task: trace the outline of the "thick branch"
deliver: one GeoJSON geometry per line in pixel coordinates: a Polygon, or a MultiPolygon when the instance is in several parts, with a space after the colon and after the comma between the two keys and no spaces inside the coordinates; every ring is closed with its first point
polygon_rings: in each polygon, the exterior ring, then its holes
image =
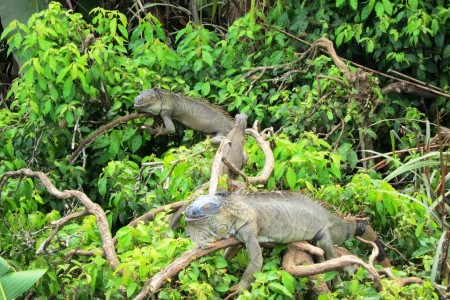
{"type": "Polygon", "coordinates": [[[427,87],[405,82],[395,82],[385,86],[382,90],[383,94],[398,93],[405,93],[414,95],[428,99],[436,99],[439,95],[448,97],[448,95],[437,91],[427,87]]]}
{"type": "Polygon", "coordinates": [[[8,178],[12,177],[25,176],[37,178],[39,179],[50,194],[59,199],[64,199],[75,198],[86,207],[87,211],[95,216],[98,228],[102,241],[102,248],[111,267],[115,270],[120,262],[115,251],[111,233],[109,227],[105,213],[99,205],[91,201],[87,195],[77,190],[67,190],[61,191],[53,185],[47,175],[41,172],[35,172],[29,169],[22,169],[17,171],[7,172],[4,174],[0,183],[0,191],[8,178]]]}
{"type": "Polygon", "coordinates": [[[183,269],[187,267],[190,263],[199,258],[212,253],[218,250],[241,244],[241,242],[236,238],[229,238],[223,240],[217,241],[212,247],[205,249],[196,248],[189,250],[185,252],[178,258],[172,262],[172,263],[161,270],[156,274],[148,281],[146,283],[140,292],[134,300],[147,299],[149,295],[156,293],[169,279],[175,276],[183,269]]]}
{"type": "Polygon", "coordinates": [[[112,121],[104,125],[99,128],[85,139],[81,143],[68,160],[69,164],[73,164],[76,159],[84,149],[88,147],[97,137],[116,126],[134,119],[151,116],[150,114],[144,113],[131,113],[133,114],[126,115],[112,121]]]}

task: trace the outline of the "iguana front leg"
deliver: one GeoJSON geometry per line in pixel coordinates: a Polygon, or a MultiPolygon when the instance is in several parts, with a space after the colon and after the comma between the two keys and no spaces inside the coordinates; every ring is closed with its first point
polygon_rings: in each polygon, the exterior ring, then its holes
{"type": "Polygon", "coordinates": [[[257,232],[256,223],[252,223],[248,224],[241,228],[236,236],[238,239],[244,242],[249,256],[249,263],[239,283],[231,288],[230,291],[233,295],[235,295],[246,289],[248,290],[251,286],[251,284],[254,280],[253,274],[261,270],[263,263],[262,251],[257,238],[257,232]]]}
{"type": "Polygon", "coordinates": [[[175,133],[175,127],[173,122],[170,116],[165,115],[161,115],[162,120],[164,125],[158,125],[154,127],[151,127],[147,125],[144,125],[147,130],[153,135],[156,137],[160,135],[170,135],[175,133]]]}

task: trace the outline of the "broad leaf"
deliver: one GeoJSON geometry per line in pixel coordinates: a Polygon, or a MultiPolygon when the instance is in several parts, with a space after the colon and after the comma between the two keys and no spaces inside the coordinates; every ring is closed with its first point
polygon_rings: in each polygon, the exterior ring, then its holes
{"type": "Polygon", "coordinates": [[[7,300],[16,298],[20,296],[33,286],[34,283],[41,277],[42,277],[47,270],[43,269],[37,269],[35,270],[23,271],[11,273],[0,278],[0,284],[2,287],[5,294],[7,300]]]}

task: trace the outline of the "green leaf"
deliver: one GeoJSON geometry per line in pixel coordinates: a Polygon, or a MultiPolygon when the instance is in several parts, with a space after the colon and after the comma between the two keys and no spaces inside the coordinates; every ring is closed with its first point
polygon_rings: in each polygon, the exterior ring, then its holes
{"type": "Polygon", "coordinates": [[[22,271],[18,272],[10,273],[0,278],[0,284],[3,289],[4,293],[5,293],[6,299],[14,299],[20,296],[28,290],[35,284],[37,280],[42,277],[47,270],[43,269],[35,269],[37,270],[22,271]]]}
{"type": "Polygon", "coordinates": [[[374,43],[372,39],[369,39],[367,42],[367,49],[368,53],[372,53],[374,50],[374,43]]]}
{"type": "Polygon", "coordinates": [[[214,59],[213,59],[212,55],[208,52],[206,51],[202,51],[202,57],[203,61],[204,61],[210,66],[214,65],[213,64],[214,59]]]}
{"type": "Polygon", "coordinates": [[[377,2],[375,6],[375,9],[377,17],[380,18],[384,15],[384,8],[382,2],[377,2]]]}
{"type": "Polygon", "coordinates": [[[446,46],[443,51],[443,58],[445,59],[450,58],[450,44],[446,46]]]}
{"type": "Polygon", "coordinates": [[[336,0],[336,7],[338,8],[342,6],[345,2],[345,0],[336,0]]]}
{"type": "Polygon", "coordinates": [[[70,94],[73,87],[73,82],[71,78],[67,78],[65,82],[64,83],[63,90],[63,94],[64,98],[68,98],[70,94]]]}
{"type": "Polygon", "coordinates": [[[293,295],[292,294],[286,287],[281,284],[277,282],[271,282],[268,284],[268,288],[272,291],[278,294],[286,296],[290,298],[294,299],[293,295]]]}
{"type": "Polygon", "coordinates": [[[338,275],[338,271],[330,271],[326,273],[325,273],[324,277],[324,281],[329,281],[333,279],[338,275]]]}
{"type": "Polygon", "coordinates": [[[132,153],[134,153],[138,150],[139,150],[142,145],[142,136],[140,135],[134,135],[131,141],[131,149],[132,153]]]}
{"type": "Polygon", "coordinates": [[[327,117],[329,120],[333,120],[334,117],[332,112],[329,110],[327,112],[327,117]]]}
{"type": "Polygon", "coordinates": [[[349,4],[352,9],[356,11],[358,7],[358,0],[349,0],[349,4]]]}
{"type": "Polygon", "coordinates": [[[361,12],[361,20],[363,21],[367,19],[373,10],[375,2],[375,0],[370,0],[368,4],[365,6],[364,7],[361,12]]]}
{"type": "Polygon", "coordinates": [[[116,35],[117,23],[117,19],[115,18],[113,18],[110,23],[110,32],[111,36],[112,36],[116,35]]]}
{"type": "Polygon", "coordinates": [[[105,177],[101,177],[98,181],[98,188],[99,194],[103,197],[105,196],[106,192],[106,179],[105,177]]]}
{"type": "Polygon", "coordinates": [[[342,43],[344,36],[344,31],[343,31],[339,33],[338,33],[335,40],[336,46],[339,47],[342,43]]]}
{"type": "Polygon", "coordinates": [[[282,280],[283,285],[290,291],[288,292],[294,293],[296,289],[297,282],[294,276],[283,270],[281,270],[282,280]]]}
{"type": "Polygon", "coordinates": [[[57,83],[62,82],[62,81],[69,70],[71,70],[71,66],[70,65],[66,67],[60,71],[58,76],[56,80],[57,83]]]}
{"type": "Polygon", "coordinates": [[[194,72],[198,72],[202,67],[203,66],[202,61],[203,60],[199,60],[195,61],[193,68],[193,70],[194,72]]]}
{"type": "Polygon", "coordinates": [[[116,170],[116,166],[114,162],[109,162],[108,164],[107,171],[109,176],[112,177],[114,176],[116,170]]]}
{"type": "Polygon", "coordinates": [[[31,110],[37,114],[39,113],[39,108],[36,102],[32,101],[29,102],[29,103],[31,110]]]}
{"type": "Polygon", "coordinates": [[[116,156],[119,151],[121,143],[121,132],[117,130],[114,130],[110,135],[109,140],[110,138],[110,146],[108,152],[108,153],[111,159],[112,158],[116,157],[116,156]]]}
{"type": "Polygon", "coordinates": [[[392,3],[388,0],[382,0],[383,5],[384,9],[385,12],[390,16],[392,16],[393,11],[393,7],[392,3]]]}
{"type": "Polygon", "coordinates": [[[408,4],[410,9],[415,10],[418,8],[418,0],[408,0],[408,4]]]}
{"type": "Polygon", "coordinates": [[[432,36],[435,36],[439,30],[439,23],[437,19],[433,19],[431,23],[432,36]]]}
{"type": "Polygon", "coordinates": [[[207,96],[209,94],[210,90],[210,86],[209,82],[204,82],[201,89],[202,96],[207,96]]]}
{"type": "Polygon", "coordinates": [[[9,271],[9,265],[1,256],[0,258],[0,276],[2,276],[9,271]]]}
{"type": "Polygon", "coordinates": [[[297,179],[297,177],[294,171],[291,167],[289,167],[286,173],[286,179],[290,188],[290,189],[294,189],[296,185],[297,179]]]}

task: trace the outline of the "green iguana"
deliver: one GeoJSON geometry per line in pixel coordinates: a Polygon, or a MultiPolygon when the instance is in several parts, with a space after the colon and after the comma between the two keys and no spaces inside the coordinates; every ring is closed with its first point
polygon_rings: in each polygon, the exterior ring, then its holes
{"type": "Polygon", "coordinates": [[[239,283],[231,290],[237,291],[250,288],[254,273],[260,271],[263,262],[262,253],[259,242],[289,243],[295,241],[309,241],[324,250],[326,260],[337,257],[333,245],[342,243],[353,236],[360,236],[365,239],[376,243],[379,249],[378,262],[386,267],[391,265],[385,254],[382,245],[373,229],[364,222],[353,217],[344,217],[331,213],[319,203],[300,193],[292,192],[270,192],[268,193],[240,194],[219,194],[199,196],[185,211],[186,229],[192,240],[201,248],[208,248],[214,241],[234,236],[244,243],[249,255],[249,263],[239,283]]]}
{"type": "Polygon", "coordinates": [[[158,135],[175,134],[175,128],[173,119],[194,130],[215,136],[211,140],[212,143],[218,144],[223,138],[233,127],[233,122],[226,112],[216,106],[201,100],[184,96],[157,88],[153,88],[141,92],[134,100],[134,106],[137,111],[149,113],[154,116],[159,116],[163,119],[164,126],[160,126],[156,128],[147,128],[153,134],[158,135]]]}

